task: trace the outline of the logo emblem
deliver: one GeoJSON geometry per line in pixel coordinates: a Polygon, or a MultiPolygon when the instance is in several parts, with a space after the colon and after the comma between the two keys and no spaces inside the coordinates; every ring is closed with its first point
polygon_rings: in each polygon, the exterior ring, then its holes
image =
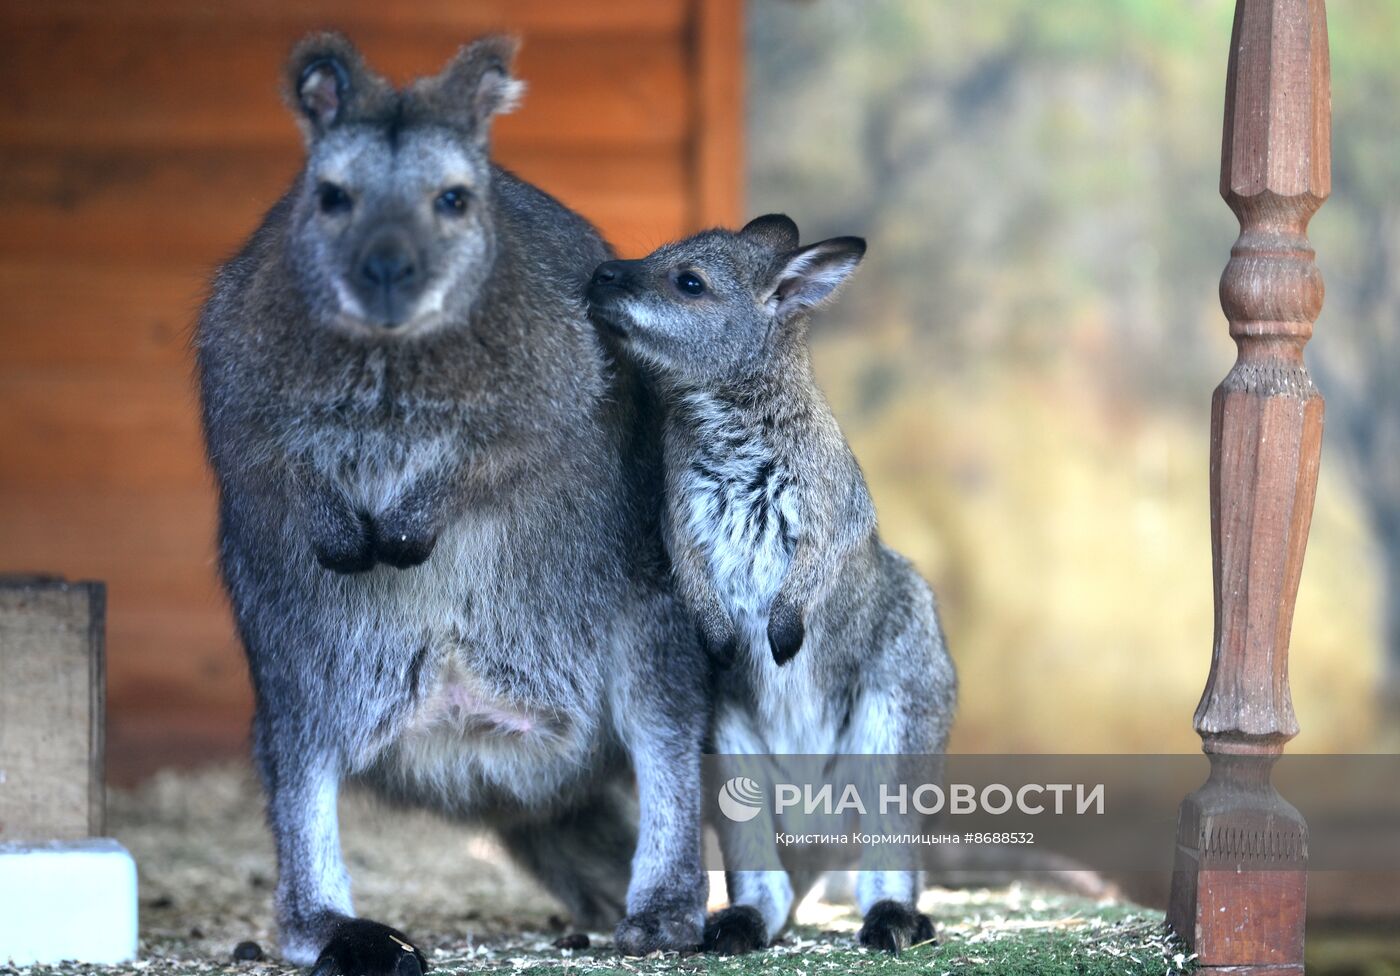
{"type": "Polygon", "coordinates": [[[720,790],[718,797],[718,804],[721,811],[731,821],[743,823],[753,819],[761,812],[764,796],[759,784],[749,777],[734,777],[727,781],[720,790]]]}

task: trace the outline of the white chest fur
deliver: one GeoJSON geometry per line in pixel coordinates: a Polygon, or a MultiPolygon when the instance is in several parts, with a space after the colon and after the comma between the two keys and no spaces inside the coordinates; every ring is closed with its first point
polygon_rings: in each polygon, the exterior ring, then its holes
{"type": "Polygon", "coordinates": [[[766,441],[760,428],[746,420],[735,408],[703,393],[691,393],[684,397],[677,421],[687,424],[692,457],[674,460],[684,465],[678,480],[677,517],[687,542],[701,553],[715,592],[741,629],[764,631],[771,602],[787,572],[800,523],[800,514],[790,472],[766,441]]]}

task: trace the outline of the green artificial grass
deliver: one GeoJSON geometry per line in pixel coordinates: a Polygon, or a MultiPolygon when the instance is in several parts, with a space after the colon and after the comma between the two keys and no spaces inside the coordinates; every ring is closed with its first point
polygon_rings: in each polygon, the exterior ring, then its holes
{"type": "MultiPolygon", "coordinates": [[[[434,974],[518,973],[533,976],[650,976],[654,974],[741,976],[755,972],[810,976],[850,973],[891,976],[916,973],[991,976],[1131,976],[1136,973],[1163,976],[1191,971],[1191,961],[1164,932],[1161,915],[1126,904],[1107,903],[1015,886],[1003,889],[929,893],[923,905],[934,912],[939,932],[939,944],[915,945],[896,957],[856,946],[857,917],[850,911],[829,906],[820,924],[799,925],[770,950],[741,957],[724,958],[699,954],[658,953],[644,958],[619,957],[599,935],[588,949],[555,949],[553,933],[525,932],[426,948],[434,974]]],[[[74,976],[91,973],[155,976],[286,976],[296,970],[275,962],[241,963],[191,954],[189,941],[177,938],[147,939],[143,946],[143,960],[135,965],[108,969],[77,965],[12,970],[31,976],[74,976]]]]}
{"type": "Polygon", "coordinates": [[[527,946],[495,947],[485,944],[469,952],[433,958],[441,973],[473,973],[510,970],[537,976],[572,976],[576,974],[640,974],[683,973],[710,976],[744,976],[751,973],[790,973],[799,976],[851,973],[888,976],[916,973],[991,976],[1079,976],[1188,973],[1193,967],[1185,952],[1165,933],[1161,915],[1122,903],[1107,905],[1065,895],[1033,892],[1013,885],[1010,889],[933,893],[923,906],[934,910],[939,933],[938,944],[912,946],[897,957],[857,947],[855,937],[859,919],[845,911],[825,926],[801,925],[768,951],[740,957],[662,954],[640,959],[618,958],[607,948],[568,952],[527,946]]]}

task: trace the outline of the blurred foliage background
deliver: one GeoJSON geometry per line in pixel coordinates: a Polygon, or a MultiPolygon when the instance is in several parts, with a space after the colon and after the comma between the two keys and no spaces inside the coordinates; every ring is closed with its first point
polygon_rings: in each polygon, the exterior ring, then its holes
{"type": "MultiPolygon", "coordinates": [[[[813,327],[818,375],[869,477],[886,540],[915,559],[937,588],[963,688],[952,748],[963,751],[1196,751],[1189,721],[1208,670],[1213,621],[1207,483],[1209,397],[1235,355],[1215,290],[1238,224],[1218,195],[1221,112],[1233,6],[1229,0],[757,0],[749,5],[749,210],[790,212],[809,240],[853,232],[871,240],[867,261],[839,303],[813,327]]],[[[1400,0],[1357,0],[1331,4],[1335,189],[1310,228],[1329,293],[1308,357],[1329,404],[1324,462],[1292,641],[1292,687],[1302,730],[1294,752],[1372,751],[1394,747],[1400,664],[1400,611],[1388,597],[1400,587],[1400,279],[1400,0]]]]}

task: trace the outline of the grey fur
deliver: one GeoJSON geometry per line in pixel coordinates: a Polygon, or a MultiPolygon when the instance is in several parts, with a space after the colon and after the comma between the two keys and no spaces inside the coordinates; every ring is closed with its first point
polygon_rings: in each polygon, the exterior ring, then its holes
{"type": "MultiPolygon", "coordinates": [[[[796,226],[785,216],[770,214],[736,233],[716,229],[661,248],[641,261],[604,263],[595,273],[589,292],[593,316],[651,371],[665,403],[666,534],[678,584],[713,653],[732,663],[718,684],[713,746],[721,754],[935,754],[944,751],[957,685],[930,589],[906,559],[881,542],[865,479],[814,379],[806,339],[808,312],[830,299],[864,254],[864,241],[843,237],[799,248],[796,226]]],[[[928,923],[914,911],[919,885],[915,872],[871,863],[858,888],[858,901],[869,922],[868,944],[897,949],[928,923]]],[[[731,904],[759,909],[771,940],[781,931],[801,893],[782,870],[730,872],[731,904]]],[[[741,851],[719,823],[727,863],[762,863],[761,851],[741,851]]],[[[743,916],[734,915],[729,929],[743,931],[743,916]]]]}
{"type": "Polygon", "coordinates": [[[512,43],[492,37],[468,46],[440,75],[398,90],[369,72],[346,39],[319,34],[293,52],[287,89],[307,135],[307,165],[240,253],[218,272],[195,338],[208,452],[219,489],[221,566],[256,691],[255,746],[279,860],[277,912],[287,959],[373,976],[400,960],[393,929],[352,919],[349,885],[336,834],[336,796],[344,778],[359,777],[390,798],[500,827],[508,849],[564,901],[580,926],[618,921],[618,947],[631,954],[698,943],[708,888],[700,857],[699,755],[708,715],[705,656],[672,589],[660,536],[660,442],[647,392],[624,364],[614,364],[583,314],[586,273],[609,253],[591,226],[550,197],[488,162],[486,127],[519,91],[508,72],[512,43]],[[409,287],[387,282],[382,310],[364,309],[351,284],[366,242],[388,231],[419,266],[409,287]],[[436,200],[451,185],[470,189],[464,212],[444,212],[436,200]],[[324,183],[335,182],[352,201],[350,210],[320,206],[324,183]],[[631,765],[637,772],[640,824],[623,799],[631,765]]]}

